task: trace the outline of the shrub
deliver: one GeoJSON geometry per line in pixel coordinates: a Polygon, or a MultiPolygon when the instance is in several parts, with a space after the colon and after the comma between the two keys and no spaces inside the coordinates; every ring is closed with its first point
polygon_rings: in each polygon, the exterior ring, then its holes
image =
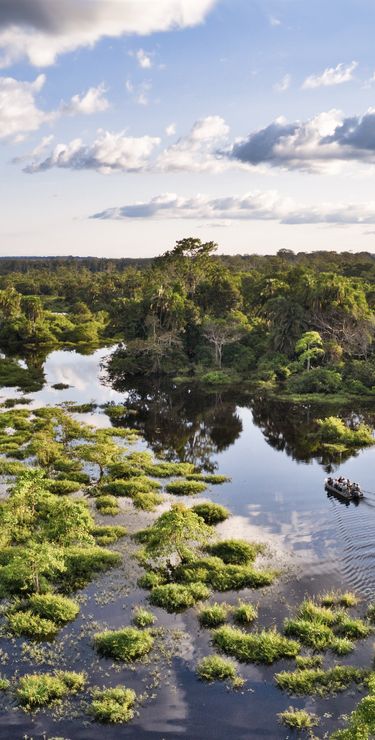
{"type": "Polygon", "coordinates": [[[202,607],[198,614],[198,617],[201,627],[213,628],[217,627],[225,623],[227,617],[228,609],[227,605],[223,604],[216,603],[203,607],[202,607]]]}
{"type": "Polygon", "coordinates": [[[102,690],[98,689],[94,690],[93,695],[93,699],[90,710],[91,713],[97,721],[104,723],[120,723],[130,721],[134,715],[134,705],[136,701],[136,693],[132,690],[120,685],[115,687],[102,690]]]}
{"type": "Polygon", "coordinates": [[[242,565],[254,561],[257,555],[265,551],[265,546],[259,543],[252,543],[242,540],[235,540],[234,539],[220,542],[206,547],[206,550],[215,556],[221,559],[224,563],[229,564],[242,565]]]}
{"type": "Polygon", "coordinates": [[[71,472],[65,472],[61,473],[57,476],[57,480],[61,482],[64,481],[69,482],[73,482],[86,485],[90,484],[91,480],[90,476],[86,473],[81,471],[73,471],[71,472]]]}
{"type": "Polygon", "coordinates": [[[174,481],[166,485],[166,491],[171,494],[178,495],[185,495],[189,496],[191,495],[195,495],[206,490],[206,484],[200,481],[190,480],[183,480],[179,481],[174,481]]]}
{"type": "Polygon", "coordinates": [[[237,675],[237,670],[235,665],[232,661],[216,655],[204,657],[197,665],[197,674],[201,680],[212,682],[215,681],[234,680],[237,675]]]}
{"type": "Polygon", "coordinates": [[[39,707],[49,705],[59,701],[66,697],[69,693],[76,694],[84,688],[86,681],[86,677],[84,673],[76,673],[72,672],[56,671],[55,673],[33,674],[27,674],[20,678],[17,690],[17,696],[21,705],[28,710],[32,710],[39,707]]]}
{"type": "Polygon", "coordinates": [[[151,612],[146,609],[142,607],[138,607],[134,610],[133,623],[139,628],[143,628],[152,626],[156,622],[156,618],[151,612]]]}
{"type": "Polygon", "coordinates": [[[59,480],[45,479],[45,484],[48,489],[52,493],[60,495],[64,495],[78,491],[81,487],[80,483],[73,480],[59,480]]]}
{"type": "Polygon", "coordinates": [[[121,661],[131,662],[140,658],[149,653],[153,646],[154,640],[149,630],[145,630],[141,631],[133,627],[127,627],[120,630],[114,631],[107,631],[94,635],[94,643],[97,650],[101,655],[121,661]]]}
{"type": "Polygon", "coordinates": [[[120,479],[104,484],[102,488],[106,493],[112,494],[115,496],[124,496],[132,498],[142,493],[149,493],[156,489],[160,488],[160,484],[154,480],[140,475],[139,477],[126,479],[120,479]]]}
{"type": "Polygon", "coordinates": [[[103,572],[117,565],[121,562],[121,554],[98,547],[68,547],[64,552],[66,571],[60,577],[59,581],[62,587],[66,590],[74,590],[81,588],[89,582],[95,573],[103,572]]]}
{"type": "Polygon", "coordinates": [[[127,534],[126,528],[121,526],[96,526],[92,531],[93,536],[95,537],[96,541],[99,545],[106,545],[114,543],[127,534]]]}
{"type": "Polygon", "coordinates": [[[192,507],[192,511],[202,518],[207,525],[214,525],[219,523],[225,520],[230,516],[230,512],[224,507],[220,505],[215,503],[208,502],[204,503],[198,504],[192,507]]]}
{"type": "Polygon", "coordinates": [[[64,624],[75,619],[79,612],[79,607],[75,602],[68,598],[60,595],[52,594],[35,594],[30,597],[27,603],[31,611],[44,619],[48,619],[59,625],[64,624]]]}
{"type": "Polygon", "coordinates": [[[163,497],[159,494],[151,491],[146,493],[139,493],[133,496],[132,500],[135,508],[147,511],[154,511],[157,506],[163,501],[163,497]]]}
{"type": "Polygon", "coordinates": [[[52,620],[41,617],[30,610],[20,612],[16,612],[8,616],[8,624],[11,631],[15,636],[25,636],[35,640],[52,640],[56,635],[59,629],[59,627],[52,620]]]}
{"type": "Polygon", "coordinates": [[[287,382],[287,387],[290,392],[299,394],[314,393],[333,394],[338,392],[342,384],[342,377],[338,372],[322,368],[312,368],[308,371],[305,371],[290,377],[287,382]]]}
{"type": "Polygon", "coordinates": [[[192,583],[186,586],[178,584],[173,583],[153,587],[149,598],[151,603],[164,609],[170,613],[179,612],[191,607],[198,601],[208,598],[210,594],[210,590],[202,583],[192,583]]]}
{"type": "Polygon", "coordinates": [[[319,723],[318,717],[314,714],[313,714],[301,709],[296,709],[290,706],[289,709],[283,712],[278,715],[281,722],[292,729],[296,729],[298,730],[305,729],[309,729],[315,726],[319,723]]]}
{"type": "Polygon", "coordinates": [[[120,508],[118,504],[117,500],[115,496],[108,495],[106,496],[98,496],[95,500],[96,509],[103,515],[108,515],[115,516],[120,512],[120,508]]]}
{"type": "Polygon", "coordinates": [[[257,609],[251,604],[247,604],[242,602],[233,610],[233,617],[236,624],[243,625],[247,625],[252,623],[256,619],[257,615],[257,609]]]}
{"type": "Polygon", "coordinates": [[[190,479],[190,474],[193,474],[194,469],[194,465],[190,463],[182,463],[164,462],[158,462],[158,463],[146,466],[146,470],[147,474],[155,477],[162,478],[174,476],[185,476],[190,479]]]}
{"type": "Polygon", "coordinates": [[[299,695],[316,694],[322,696],[339,692],[346,690],[352,683],[362,684],[368,675],[368,671],[347,665],[339,665],[325,671],[322,668],[297,670],[293,672],[287,672],[285,671],[275,675],[275,679],[278,686],[289,693],[299,695]]]}
{"type": "Polygon", "coordinates": [[[224,475],[212,474],[207,474],[205,475],[197,473],[192,473],[186,475],[187,480],[203,481],[208,484],[213,485],[219,485],[230,481],[230,478],[224,475]]]}
{"type": "Polygon", "coordinates": [[[223,626],[215,631],[213,637],[213,642],[219,649],[243,662],[265,663],[270,664],[282,658],[290,658],[294,657],[298,654],[300,647],[298,642],[288,639],[274,630],[265,630],[255,633],[245,633],[240,630],[227,626],[223,626]]]}
{"type": "Polygon", "coordinates": [[[217,591],[240,590],[244,588],[260,588],[271,584],[277,574],[267,571],[259,571],[250,566],[230,565],[225,564],[218,558],[213,557],[187,561],[183,562],[175,571],[175,580],[185,583],[196,581],[201,581],[209,584],[217,591]]]}
{"type": "Polygon", "coordinates": [[[161,573],[153,571],[148,571],[138,579],[137,583],[139,587],[150,590],[157,586],[161,585],[165,583],[165,577],[161,573]]]}

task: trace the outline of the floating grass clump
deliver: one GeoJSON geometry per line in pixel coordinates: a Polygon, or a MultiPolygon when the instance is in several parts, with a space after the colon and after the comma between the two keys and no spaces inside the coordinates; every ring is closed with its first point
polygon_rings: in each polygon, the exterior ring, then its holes
{"type": "Polygon", "coordinates": [[[200,481],[190,480],[182,480],[180,481],[174,481],[166,485],[166,491],[171,494],[185,496],[195,495],[202,492],[206,490],[206,484],[200,481]]]}
{"type": "Polygon", "coordinates": [[[367,610],[367,615],[366,615],[371,624],[375,624],[375,603],[371,603],[373,604],[370,604],[367,610]]]}
{"type": "Polygon", "coordinates": [[[257,609],[253,605],[248,603],[240,602],[238,606],[233,610],[233,617],[236,624],[241,625],[248,625],[252,623],[256,619],[257,615],[257,609]]]}
{"type": "Polygon", "coordinates": [[[176,580],[183,583],[187,583],[197,581],[202,581],[212,586],[214,590],[223,592],[231,590],[240,590],[244,588],[261,588],[271,584],[274,580],[276,576],[276,572],[255,570],[253,567],[240,565],[225,565],[223,561],[216,557],[211,557],[187,561],[183,562],[175,571],[176,580]]]}
{"type": "Polygon", "coordinates": [[[230,481],[230,478],[224,475],[214,474],[205,474],[207,475],[196,473],[189,473],[191,474],[186,474],[186,478],[189,480],[203,481],[208,484],[213,485],[219,485],[230,481]]]}
{"type": "Polygon", "coordinates": [[[260,543],[251,543],[244,540],[233,540],[227,540],[207,546],[206,550],[214,556],[219,557],[225,564],[244,565],[254,561],[258,554],[264,552],[265,546],[260,543]]]}
{"type": "Polygon", "coordinates": [[[375,735],[375,674],[372,674],[368,680],[368,684],[370,691],[369,695],[363,698],[359,703],[353,712],[349,715],[348,724],[345,729],[334,732],[331,736],[331,740],[371,740],[375,735]]]}
{"type": "Polygon", "coordinates": [[[210,590],[205,584],[197,582],[186,585],[182,585],[174,583],[157,586],[152,589],[149,599],[151,603],[165,609],[168,613],[180,612],[195,605],[199,601],[206,599],[210,596],[210,590]]]}
{"type": "Polygon", "coordinates": [[[292,658],[296,656],[300,650],[300,646],[298,642],[291,640],[280,634],[275,630],[265,630],[255,633],[245,633],[238,629],[227,626],[222,626],[214,632],[213,639],[214,644],[221,650],[227,654],[243,662],[265,663],[270,664],[282,658],[292,658]]]}
{"type": "Polygon", "coordinates": [[[134,611],[133,622],[138,628],[143,628],[150,627],[156,622],[156,617],[148,610],[140,606],[141,607],[136,607],[134,611]]]}
{"type": "Polygon", "coordinates": [[[138,586],[145,589],[150,590],[157,586],[165,584],[165,578],[162,573],[154,571],[147,571],[144,575],[139,578],[137,582],[138,586]]]}
{"type": "Polygon", "coordinates": [[[323,656],[319,655],[313,655],[309,656],[296,656],[296,661],[297,667],[301,669],[314,668],[321,667],[323,663],[323,656]]]}
{"type": "Polygon", "coordinates": [[[127,480],[132,478],[144,476],[144,469],[136,465],[126,461],[122,461],[124,462],[114,463],[108,466],[108,473],[110,478],[113,479],[127,480]]]}
{"type": "Polygon", "coordinates": [[[289,619],[284,622],[284,630],[286,635],[298,638],[303,644],[316,650],[322,650],[327,649],[331,646],[334,634],[329,626],[323,623],[300,619],[289,619]]]}
{"type": "Polygon", "coordinates": [[[8,620],[8,625],[12,633],[16,636],[25,636],[34,640],[49,641],[55,637],[60,627],[53,621],[42,617],[37,614],[35,614],[30,610],[26,610],[24,611],[16,612],[9,615],[8,620]]]}
{"type": "Polygon", "coordinates": [[[235,683],[238,678],[236,665],[230,660],[216,655],[204,657],[197,665],[197,673],[200,679],[209,682],[230,680],[235,683]]]}
{"type": "Polygon", "coordinates": [[[70,694],[75,694],[84,689],[86,681],[86,677],[84,673],[57,671],[55,673],[33,674],[27,674],[20,678],[17,690],[17,696],[20,703],[25,709],[31,711],[37,708],[50,705],[58,702],[65,698],[70,694]]]}
{"type": "Polygon", "coordinates": [[[10,686],[10,682],[8,679],[0,677],[0,691],[7,691],[10,686]]]}
{"type": "Polygon", "coordinates": [[[345,613],[339,613],[337,617],[337,633],[341,636],[346,637],[352,639],[358,639],[366,637],[370,632],[371,628],[367,625],[360,619],[355,619],[350,617],[345,613]]]}
{"type": "Polygon", "coordinates": [[[134,716],[134,707],[136,700],[136,693],[131,689],[119,685],[115,687],[102,690],[98,689],[93,691],[93,700],[91,705],[90,712],[98,722],[115,724],[129,722],[134,716]]]}
{"type": "Polygon", "coordinates": [[[201,626],[208,628],[214,628],[224,624],[227,618],[228,612],[228,606],[225,604],[214,603],[201,608],[198,614],[198,618],[201,626]]]}
{"type": "Polygon", "coordinates": [[[66,549],[64,554],[66,570],[61,575],[59,581],[60,585],[65,591],[76,590],[85,586],[92,578],[94,574],[105,571],[117,565],[121,562],[121,555],[116,552],[110,551],[100,547],[70,547],[66,549]]]}
{"type": "Polygon", "coordinates": [[[151,465],[146,465],[145,470],[147,474],[154,477],[163,478],[174,476],[185,476],[190,480],[190,475],[194,470],[194,465],[190,463],[180,463],[166,462],[162,461],[151,465]]]}
{"type": "Polygon", "coordinates": [[[115,496],[123,496],[132,498],[142,493],[149,493],[161,487],[159,482],[145,476],[140,476],[135,478],[123,479],[118,479],[103,485],[102,490],[106,493],[112,494],[115,496]]]}
{"type": "Polygon", "coordinates": [[[120,508],[117,500],[115,496],[109,495],[99,496],[95,499],[95,505],[100,514],[105,515],[115,516],[120,512],[120,508]]]}
{"type": "Polygon", "coordinates": [[[75,619],[79,612],[79,606],[72,600],[63,596],[55,594],[33,594],[27,602],[28,606],[33,613],[45,619],[50,620],[59,625],[62,625],[75,619]]]}
{"type": "Polygon", "coordinates": [[[309,729],[319,724],[319,720],[316,715],[301,709],[296,709],[292,707],[291,707],[278,715],[281,723],[293,729],[300,730],[305,729],[309,729]]]}
{"type": "Polygon", "coordinates": [[[322,595],[318,599],[322,605],[330,607],[339,606],[349,608],[357,606],[360,600],[354,593],[350,592],[344,592],[342,593],[334,591],[326,593],[322,595]]]}
{"type": "Polygon", "coordinates": [[[317,605],[313,600],[305,600],[298,608],[297,614],[300,619],[311,621],[327,625],[331,625],[335,623],[337,619],[337,615],[330,609],[326,607],[317,605]]]}
{"type": "Polygon", "coordinates": [[[206,524],[212,526],[226,520],[230,516],[230,512],[225,507],[215,503],[209,502],[198,504],[192,507],[192,511],[202,518],[206,524]]]}
{"type": "Polygon", "coordinates": [[[149,630],[145,630],[141,631],[133,627],[126,627],[121,630],[98,633],[94,636],[94,643],[96,648],[100,655],[112,658],[119,661],[131,662],[141,658],[150,652],[154,643],[154,638],[149,630]]]}
{"type": "Polygon", "coordinates": [[[156,507],[162,503],[163,497],[159,494],[152,491],[144,493],[142,492],[137,494],[132,497],[133,504],[135,508],[146,511],[154,511],[156,507]]]}
{"type": "Polygon", "coordinates": [[[63,479],[65,480],[59,480],[45,479],[45,484],[49,491],[55,494],[64,495],[78,491],[81,487],[81,483],[77,482],[78,481],[63,479]]]}
{"type": "Polygon", "coordinates": [[[114,543],[127,534],[127,531],[125,527],[116,525],[110,526],[98,526],[93,529],[92,533],[97,543],[102,546],[112,544],[114,543]]]}
{"type": "Polygon", "coordinates": [[[297,612],[297,618],[285,620],[284,624],[285,634],[298,638],[303,644],[316,650],[322,650],[331,649],[339,655],[343,655],[353,650],[354,646],[352,640],[366,637],[370,631],[370,627],[361,620],[350,618],[346,612],[340,611],[334,611],[326,606],[320,606],[311,600],[305,600],[300,606],[297,612]]]}
{"type": "Polygon", "coordinates": [[[338,665],[330,669],[326,670],[319,668],[313,669],[299,669],[293,672],[284,671],[275,675],[276,682],[279,687],[291,694],[302,695],[316,694],[320,696],[324,696],[344,691],[353,683],[359,684],[363,684],[369,674],[369,670],[356,668],[348,665],[338,665]]]}

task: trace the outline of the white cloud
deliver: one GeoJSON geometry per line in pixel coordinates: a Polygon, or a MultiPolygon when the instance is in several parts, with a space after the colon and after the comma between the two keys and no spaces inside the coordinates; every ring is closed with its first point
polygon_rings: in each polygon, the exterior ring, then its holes
{"type": "Polygon", "coordinates": [[[46,79],[44,75],[40,75],[32,82],[26,82],[17,80],[11,77],[0,77],[0,138],[6,138],[10,137],[16,140],[21,140],[28,133],[36,130],[43,124],[53,121],[56,117],[56,112],[46,112],[38,108],[35,98],[44,86],[46,79]]]}
{"type": "Polygon", "coordinates": [[[141,48],[134,53],[134,55],[137,61],[139,66],[143,69],[150,69],[152,66],[152,59],[150,54],[148,54],[141,48]]]}
{"type": "Polygon", "coordinates": [[[215,173],[231,166],[228,158],[217,151],[219,144],[225,140],[229,132],[229,128],[224,119],[218,116],[209,116],[196,122],[187,136],[180,138],[177,142],[166,149],[160,154],[155,164],[155,168],[159,171],[168,172],[184,171],[199,172],[210,171],[215,173]]]}
{"type": "Polygon", "coordinates": [[[83,144],[82,139],[75,139],[66,145],[60,144],[56,146],[48,157],[41,162],[35,161],[25,168],[25,172],[32,173],[44,171],[54,167],[77,170],[95,170],[103,174],[109,174],[115,172],[136,172],[145,170],[148,166],[152,152],[160,143],[160,139],[156,137],[145,136],[141,137],[127,137],[124,132],[116,133],[99,130],[96,140],[89,146],[83,144]]]}
{"type": "Polygon", "coordinates": [[[2,0],[0,7],[0,38],[1,66],[7,66],[25,57],[35,66],[45,66],[53,64],[59,54],[71,51],[80,47],[91,47],[100,39],[106,37],[120,37],[126,34],[146,35],[150,33],[194,26],[201,23],[218,0],[114,0],[2,0]]]}
{"type": "Polygon", "coordinates": [[[290,74],[285,74],[281,80],[277,83],[274,86],[274,90],[281,93],[284,92],[289,89],[289,88],[291,84],[291,79],[292,79],[290,74]]]}
{"type": "Polygon", "coordinates": [[[174,136],[176,133],[176,124],[173,122],[170,124],[165,128],[165,132],[167,136],[174,136]]]}
{"type": "Polygon", "coordinates": [[[134,84],[129,78],[125,83],[125,87],[128,93],[132,96],[134,100],[138,105],[147,106],[150,102],[149,98],[149,94],[152,88],[152,85],[150,81],[145,81],[138,85],[134,85],[134,84]]]}
{"type": "Polygon", "coordinates": [[[282,25],[280,19],[274,16],[271,16],[269,19],[270,25],[273,27],[278,27],[282,25]]]}
{"type": "Polygon", "coordinates": [[[302,85],[302,89],[315,89],[321,87],[339,85],[352,80],[354,71],[358,66],[358,62],[354,61],[347,65],[342,63],[337,65],[335,68],[327,68],[319,75],[311,75],[305,79],[302,85]]]}
{"type": "Polygon", "coordinates": [[[109,108],[109,102],[105,96],[106,91],[104,85],[102,84],[97,87],[92,87],[85,93],[81,95],[77,94],[72,97],[69,103],[63,103],[61,106],[61,113],[68,115],[75,115],[79,114],[90,115],[99,112],[103,112],[109,108]]]}
{"type": "Polygon", "coordinates": [[[184,219],[211,220],[227,225],[231,220],[270,220],[289,225],[314,224],[353,225],[375,224],[375,202],[359,203],[323,203],[317,206],[310,206],[296,203],[293,199],[283,197],[276,191],[254,191],[241,196],[233,196],[212,198],[201,194],[191,197],[178,196],[174,193],[167,193],[157,196],[146,202],[139,202],[121,207],[113,208],[94,214],[91,218],[106,220],[149,219],[184,219]]]}

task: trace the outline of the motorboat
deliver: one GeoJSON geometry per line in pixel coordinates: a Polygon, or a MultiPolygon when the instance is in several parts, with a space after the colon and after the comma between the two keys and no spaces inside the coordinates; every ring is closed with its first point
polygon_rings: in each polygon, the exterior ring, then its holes
{"type": "Polygon", "coordinates": [[[329,477],[325,479],[325,489],[329,492],[347,500],[353,500],[357,501],[365,496],[358,483],[353,482],[345,477],[341,476],[338,478],[329,477]]]}

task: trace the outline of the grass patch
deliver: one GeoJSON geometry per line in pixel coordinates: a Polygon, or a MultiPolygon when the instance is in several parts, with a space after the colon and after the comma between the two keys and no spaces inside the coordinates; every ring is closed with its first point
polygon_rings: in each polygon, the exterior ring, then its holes
{"type": "Polygon", "coordinates": [[[371,624],[375,624],[375,603],[373,603],[368,606],[368,607],[366,615],[371,624]]]}
{"type": "Polygon", "coordinates": [[[40,707],[47,706],[59,702],[70,694],[75,694],[84,689],[86,681],[86,677],[84,673],[57,671],[55,673],[33,674],[27,674],[20,678],[16,693],[20,704],[26,709],[31,711],[40,707]]]}
{"type": "Polygon", "coordinates": [[[115,516],[120,512],[120,508],[117,500],[115,496],[109,495],[99,496],[95,499],[95,505],[100,514],[105,515],[115,516]]]}
{"type": "Polygon", "coordinates": [[[102,547],[67,547],[64,554],[65,560],[66,571],[59,576],[59,583],[65,591],[77,590],[83,587],[92,580],[93,575],[105,571],[120,564],[121,560],[121,556],[119,553],[107,550],[102,547]]]}
{"type": "Polygon", "coordinates": [[[45,479],[44,483],[47,489],[52,493],[59,495],[65,495],[76,492],[82,487],[81,483],[74,480],[69,480],[65,479],[63,480],[59,480],[45,479]]]}
{"type": "MultiPolygon", "coordinates": [[[[287,635],[296,637],[305,645],[317,651],[331,649],[339,655],[344,655],[354,649],[353,639],[359,639],[367,636],[371,628],[361,620],[352,618],[344,611],[334,611],[326,606],[320,606],[311,600],[305,600],[298,609],[296,618],[284,620],[284,628],[287,635]]],[[[336,596],[336,603],[342,597],[336,596]]]]}
{"type": "Polygon", "coordinates": [[[198,664],[196,670],[199,677],[202,681],[212,682],[217,681],[224,681],[229,680],[236,683],[238,678],[236,665],[230,660],[216,655],[212,655],[203,658],[198,664]]]}
{"type": "Polygon", "coordinates": [[[239,625],[248,625],[252,623],[257,617],[257,609],[253,605],[248,603],[240,602],[238,606],[233,610],[233,614],[234,622],[239,625]]]}
{"type": "Polygon", "coordinates": [[[372,674],[368,682],[370,693],[360,701],[355,710],[349,715],[347,728],[334,732],[331,736],[331,740],[371,740],[375,735],[375,674],[372,674]]]}
{"type": "Polygon", "coordinates": [[[216,557],[220,558],[225,564],[244,565],[254,561],[258,554],[264,552],[265,546],[260,543],[248,542],[244,540],[239,540],[232,539],[206,546],[206,551],[216,557]]]}
{"type": "Polygon", "coordinates": [[[136,607],[134,611],[133,622],[138,628],[143,628],[150,627],[156,622],[156,617],[148,610],[143,607],[139,606],[140,607],[136,607]]]}
{"type": "Polygon", "coordinates": [[[7,691],[10,686],[11,685],[9,680],[5,678],[0,677],[0,691],[7,691]]]}
{"type": "Polygon", "coordinates": [[[322,666],[323,662],[323,656],[319,655],[313,655],[309,656],[296,656],[296,663],[298,668],[302,669],[317,668],[322,666]]]}
{"type": "Polygon", "coordinates": [[[135,495],[132,499],[134,507],[141,510],[148,511],[154,511],[157,506],[161,504],[163,500],[163,496],[152,491],[145,493],[139,493],[135,495]]]}
{"type": "Polygon", "coordinates": [[[275,630],[265,630],[255,633],[247,634],[238,629],[227,626],[222,626],[214,632],[213,639],[214,644],[225,653],[236,658],[242,662],[249,662],[270,664],[282,658],[292,658],[296,656],[300,650],[300,646],[298,642],[291,640],[280,634],[275,630]]]}
{"type": "Polygon", "coordinates": [[[159,462],[151,465],[146,465],[145,469],[148,475],[159,478],[163,478],[175,476],[185,476],[190,479],[190,474],[193,474],[194,469],[194,465],[190,463],[159,462]]]}
{"type": "Polygon", "coordinates": [[[131,662],[141,658],[150,652],[153,646],[154,639],[149,630],[145,630],[141,631],[133,627],[126,627],[121,630],[98,633],[94,636],[94,644],[99,654],[103,656],[112,658],[119,661],[131,662]]]}
{"type": "Polygon", "coordinates": [[[198,618],[199,622],[202,627],[211,628],[215,628],[220,626],[225,623],[228,613],[228,606],[224,604],[215,603],[201,608],[198,614],[198,618]]]}
{"type": "Polygon", "coordinates": [[[134,478],[124,479],[120,479],[106,483],[102,486],[102,490],[107,493],[117,496],[123,496],[132,498],[140,494],[150,493],[156,489],[161,488],[160,483],[152,479],[145,476],[140,476],[134,478]]]}
{"type": "Polygon", "coordinates": [[[171,494],[185,496],[195,495],[202,492],[206,490],[206,484],[200,481],[192,480],[182,480],[180,481],[174,481],[166,485],[166,491],[171,494]]]}
{"type": "Polygon", "coordinates": [[[127,534],[126,528],[121,526],[116,525],[110,526],[98,526],[93,529],[92,533],[96,540],[97,544],[102,546],[112,544],[116,542],[127,534]]]}
{"type": "Polygon", "coordinates": [[[161,573],[154,571],[148,571],[138,579],[137,583],[139,587],[145,589],[150,590],[157,586],[165,584],[165,577],[161,573]]]}
{"type": "Polygon", "coordinates": [[[236,565],[226,565],[218,558],[213,557],[187,561],[183,562],[175,571],[175,580],[185,583],[197,581],[201,581],[210,585],[214,590],[223,592],[231,590],[240,590],[246,588],[260,588],[271,584],[276,577],[276,573],[269,571],[259,571],[250,566],[236,565]]]}
{"type": "Polygon", "coordinates": [[[300,730],[305,729],[309,729],[319,724],[319,720],[316,715],[301,709],[296,709],[292,707],[291,707],[278,715],[280,722],[292,729],[300,730]]]}
{"type": "Polygon", "coordinates": [[[115,724],[129,722],[134,716],[134,707],[136,700],[136,693],[131,689],[119,685],[115,687],[102,690],[96,688],[93,692],[93,700],[89,711],[98,722],[115,724]]]}
{"type": "Polygon", "coordinates": [[[80,610],[78,605],[72,600],[63,596],[55,594],[33,594],[28,601],[27,605],[33,613],[45,619],[50,620],[58,625],[62,625],[74,620],[77,616],[80,610]]]}
{"type": "Polygon", "coordinates": [[[202,518],[206,524],[212,526],[226,520],[230,516],[230,512],[225,507],[215,503],[209,502],[198,504],[192,507],[192,511],[202,518]]]}
{"type": "Polygon", "coordinates": [[[210,596],[210,590],[205,584],[197,582],[184,585],[174,583],[157,586],[153,588],[149,597],[151,603],[156,606],[163,608],[170,613],[175,613],[183,611],[188,608],[194,606],[197,602],[205,599],[210,596]]]}
{"type": "Polygon", "coordinates": [[[34,640],[49,641],[53,639],[59,630],[59,626],[53,621],[42,617],[30,610],[25,610],[8,615],[8,625],[13,635],[18,637],[23,636],[28,637],[34,640]]]}
{"type": "Polygon", "coordinates": [[[285,635],[298,638],[303,644],[318,651],[327,649],[331,646],[334,635],[330,627],[323,623],[317,623],[303,619],[289,619],[284,622],[285,635]]]}
{"type": "Polygon", "coordinates": [[[278,686],[283,690],[291,694],[300,695],[315,695],[324,696],[344,691],[353,683],[359,684],[363,684],[368,675],[368,670],[356,668],[352,666],[344,665],[339,665],[327,670],[319,668],[313,669],[299,669],[293,672],[289,672],[285,671],[275,675],[275,679],[278,686]]]}
{"type": "Polygon", "coordinates": [[[186,474],[186,478],[189,480],[202,481],[208,484],[213,485],[218,485],[222,484],[231,480],[230,478],[224,475],[212,474],[205,474],[207,475],[196,473],[186,474]]]}
{"type": "Polygon", "coordinates": [[[354,607],[358,605],[360,600],[353,592],[343,592],[343,593],[332,591],[324,594],[318,599],[323,606],[332,607],[336,606],[340,606],[346,608],[350,608],[354,607]]]}

